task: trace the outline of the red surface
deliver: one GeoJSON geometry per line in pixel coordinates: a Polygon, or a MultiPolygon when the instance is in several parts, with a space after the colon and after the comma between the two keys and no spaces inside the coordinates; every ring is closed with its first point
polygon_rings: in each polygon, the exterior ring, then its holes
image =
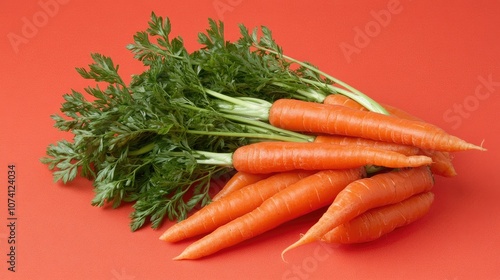
{"type": "Polygon", "coordinates": [[[499,140],[498,110],[500,103],[499,1],[432,1],[428,0],[320,1],[247,1],[241,0],[175,1],[107,1],[31,0],[27,1],[3,1],[0,5],[1,100],[0,145],[0,271],[0,279],[233,279],[456,279],[497,279],[500,275],[500,219],[500,188],[497,167],[499,156],[497,144],[499,140]],[[90,181],[78,180],[67,186],[53,183],[51,173],[39,161],[47,145],[67,136],[52,127],[51,114],[58,112],[63,94],[73,88],[79,90],[88,85],[73,69],[90,63],[90,53],[97,52],[113,57],[124,77],[140,71],[140,65],[125,48],[136,31],[145,29],[151,11],[171,18],[175,34],[181,35],[190,48],[196,48],[196,33],[207,28],[207,17],[225,20],[228,40],[237,38],[237,22],[248,26],[267,25],[287,54],[315,63],[322,69],[360,89],[377,100],[399,106],[473,143],[484,142],[487,152],[465,152],[457,154],[454,162],[459,175],[453,179],[437,178],[435,190],[436,200],[431,212],[423,219],[373,243],[349,247],[325,247],[315,244],[289,252],[286,264],[280,258],[280,251],[294,241],[318,218],[319,212],[289,223],[250,241],[200,261],[170,261],[189,243],[167,244],[157,240],[167,224],[157,231],[146,228],[132,234],[128,227],[129,206],[114,210],[90,207],[93,192],[90,181]],[[9,232],[7,219],[7,166],[12,163],[17,167],[16,212],[16,272],[8,272],[9,232]]]}

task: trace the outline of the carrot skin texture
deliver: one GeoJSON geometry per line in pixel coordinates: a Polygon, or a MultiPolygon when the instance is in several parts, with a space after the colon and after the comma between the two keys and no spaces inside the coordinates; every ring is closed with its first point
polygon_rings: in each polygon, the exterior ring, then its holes
{"type": "Polygon", "coordinates": [[[356,169],[340,170],[330,170],[320,171],[303,179],[283,190],[266,200],[258,207],[254,210],[218,228],[208,235],[188,246],[175,260],[186,259],[196,259],[210,255],[221,250],[237,244],[274,228],[286,222],[308,213],[325,206],[332,202],[337,194],[348,184],[364,176],[364,172],[361,167],[356,169]]]}
{"type": "Polygon", "coordinates": [[[288,171],[293,170],[315,170],[346,169],[364,166],[368,164],[392,168],[415,167],[431,164],[432,160],[428,157],[420,155],[408,156],[395,152],[369,147],[359,147],[345,146],[326,143],[319,143],[309,142],[305,143],[289,142],[261,142],[247,145],[237,148],[233,154],[233,165],[236,170],[251,173],[271,173],[288,171]]]}
{"type": "Polygon", "coordinates": [[[314,142],[319,143],[327,143],[348,146],[356,146],[371,147],[400,153],[407,156],[416,155],[420,152],[419,148],[412,146],[393,143],[380,141],[369,139],[357,137],[344,136],[336,135],[319,135],[315,137],[314,142]]]}
{"type": "Polygon", "coordinates": [[[341,94],[331,94],[327,96],[326,96],[324,100],[323,99],[323,104],[338,105],[343,106],[354,109],[367,111],[367,110],[364,106],[352,99],[348,97],[341,94]]]}
{"type": "Polygon", "coordinates": [[[289,186],[308,176],[315,172],[297,171],[291,171],[293,172],[279,173],[235,191],[222,198],[207,205],[186,219],[175,224],[169,228],[161,235],[160,240],[171,242],[177,242],[184,239],[210,232],[232,220],[253,210],[261,204],[266,199],[289,186]]]}
{"type": "MultiPolygon", "coordinates": [[[[369,111],[365,107],[348,97],[340,94],[331,94],[326,97],[323,102],[325,104],[335,105],[339,105],[347,107],[353,109],[364,111],[369,111]]],[[[442,129],[419,118],[397,107],[386,104],[381,104],[387,111],[390,115],[399,117],[399,118],[417,121],[425,122],[427,125],[432,126],[442,131],[442,129]]]]}
{"type": "Polygon", "coordinates": [[[371,209],[400,202],[416,194],[432,190],[434,183],[434,179],[428,167],[418,167],[374,175],[373,177],[361,179],[351,183],[343,190],[338,194],[334,201],[328,208],[319,220],[295,243],[284,250],[283,253],[291,249],[311,242],[318,241],[329,231],[342,224],[371,209]]]}
{"type": "Polygon", "coordinates": [[[216,201],[228,195],[228,194],[238,190],[242,188],[267,178],[273,174],[255,174],[243,172],[236,172],[226,183],[222,189],[212,198],[212,202],[216,201]]]}
{"type": "MultiPolygon", "coordinates": [[[[452,163],[452,156],[449,152],[443,151],[437,151],[425,149],[421,149],[421,153],[432,158],[433,162],[430,166],[431,170],[434,174],[446,177],[452,177],[457,175],[456,171],[452,163]]],[[[384,106],[388,112],[395,116],[411,120],[424,121],[419,118],[403,110],[393,106],[385,104],[384,106]]]]}
{"type": "Polygon", "coordinates": [[[448,152],[428,150],[423,149],[425,150],[421,150],[420,154],[430,157],[433,161],[430,165],[431,170],[434,174],[445,177],[453,177],[457,175],[457,173],[452,163],[453,156],[448,152]]]}
{"type": "Polygon", "coordinates": [[[372,112],[352,109],[344,106],[325,104],[289,99],[279,99],[272,104],[269,116],[269,122],[277,127],[294,131],[321,134],[333,134],[366,138],[382,141],[392,142],[427,149],[449,151],[458,151],[474,149],[485,150],[484,148],[471,144],[457,137],[446,133],[442,130],[432,125],[427,125],[423,122],[404,119],[372,112]]]}
{"type": "Polygon", "coordinates": [[[324,235],[321,240],[327,243],[351,244],[369,242],[377,239],[384,235],[389,233],[400,227],[410,224],[421,218],[428,213],[434,200],[434,194],[431,192],[426,192],[418,194],[398,203],[377,208],[370,210],[343,224],[336,227],[324,235]]]}
{"type": "MultiPolygon", "coordinates": [[[[454,167],[452,163],[452,157],[449,152],[441,151],[437,151],[422,149],[421,154],[427,155],[433,159],[433,163],[430,165],[431,170],[434,174],[446,177],[452,177],[457,175],[454,167]]],[[[325,104],[336,105],[340,105],[359,110],[367,111],[367,109],[360,104],[348,97],[340,94],[331,94],[326,97],[323,102],[325,104]]],[[[425,122],[425,121],[399,108],[386,104],[381,105],[392,115],[401,118],[405,119],[425,122]]],[[[427,123],[428,126],[433,124],[427,123]]],[[[435,127],[439,129],[441,128],[435,127]]]]}
{"type": "MultiPolygon", "coordinates": [[[[428,123],[420,118],[416,116],[411,114],[404,110],[394,106],[387,104],[382,104],[382,105],[391,115],[396,116],[400,118],[411,120],[419,121],[428,123]]],[[[432,125],[434,126],[435,125],[429,123],[427,124],[432,125]]],[[[436,128],[440,129],[442,129],[436,126],[435,126],[436,128]]]]}

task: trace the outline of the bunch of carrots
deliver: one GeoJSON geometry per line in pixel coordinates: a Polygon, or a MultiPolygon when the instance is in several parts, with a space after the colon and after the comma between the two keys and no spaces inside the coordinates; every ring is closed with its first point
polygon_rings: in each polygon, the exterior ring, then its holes
{"type": "Polygon", "coordinates": [[[76,90],[66,94],[61,109],[62,115],[53,115],[57,129],[74,133],[73,141],[62,140],[47,147],[47,156],[40,160],[54,170],[54,179],[65,183],[80,175],[93,179],[96,193],[91,205],[100,206],[110,204],[117,208],[122,202],[133,203],[131,230],[137,230],[149,221],[154,229],[166,218],[179,221],[164,232],[159,239],[170,242],[206,235],[188,247],[176,259],[197,259],[244,241],[312,211],[325,208],[323,216],[295,243],[286,248],[283,252],[311,242],[354,243],[370,241],[418,219],[428,212],[433,201],[434,175],[449,177],[457,175],[452,163],[452,152],[485,149],[456,137],[435,126],[392,106],[378,103],[358,90],[309,64],[285,55],[266,27],[251,31],[240,25],[241,36],[235,43],[225,40],[223,24],[210,19],[208,31],[197,35],[202,48],[189,53],[181,38],[170,38],[171,22],[153,13],[147,31],[136,33],[133,44],[126,46],[147,69],[140,74],[132,76],[132,82],[127,86],[118,73],[118,66],[108,57],[94,53],[89,69],[76,68],[83,78],[107,83],[106,88],[92,87],[84,89],[92,98],[88,100],[76,90]],[[220,192],[213,197],[209,196],[210,181],[229,171],[235,173],[220,192]],[[187,217],[198,204],[202,209],[187,217]]]}
{"type": "Polygon", "coordinates": [[[270,115],[270,123],[278,127],[315,135],[315,141],[305,143],[263,142],[242,146],[233,153],[233,165],[237,171],[210,203],[186,219],[170,227],[161,235],[160,240],[175,242],[189,238],[206,235],[187,247],[175,260],[202,258],[268,231],[286,222],[321,208],[327,208],[321,218],[296,242],[283,250],[282,255],[289,250],[311,242],[318,242],[351,244],[372,241],[398,228],[409,224],[424,216],[430,209],[434,199],[432,191],[435,175],[450,177],[457,175],[452,163],[451,152],[486,149],[466,142],[395,107],[384,105],[391,115],[385,115],[368,111],[358,103],[342,95],[334,94],[327,97],[323,104],[287,99],[274,102],[270,115]]]}

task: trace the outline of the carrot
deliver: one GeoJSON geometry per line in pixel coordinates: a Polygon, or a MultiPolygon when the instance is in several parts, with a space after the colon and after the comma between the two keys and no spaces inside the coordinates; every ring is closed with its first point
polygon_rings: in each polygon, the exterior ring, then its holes
{"type": "Polygon", "coordinates": [[[417,168],[413,168],[374,175],[373,177],[361,179],[349,184],[346,188],[339,193],[333,202],[322,216],[317,223],[312,226],[299,240],[291,245],[283,251],[282,255],[290,249],[312,242],[320,240],[327,232],[338,226],[371,209],[399,202],[414,195],[432,189],[434,182],[433,177],[428,167],[421,167],[417,168]]]}
{"type": "Polygon", "coordinates": [[[458,175],[452,163],[453,158],[451,154],[447,152],[440,151],[426,150],[421,150],[421,154],[430,157],[433,161],[430,166],[431,170],[434,174],[446,177],[452,177],[458,175]]]}
{"type": "MultiPolygon", "coordinates": [[[[368,109],[352,99],[344,95],[338,94],[331,94],[326,97],[323,102],[324,104],[337,105],[345,106],[346,107],[363,111],[368,111],[368,109]]],[[[382,104],[382,107],[387,110],[390,115],[405,119],[418,121],[425,122],[424,120],[413,115],[401,109],[391,105],[387,104],[382,104]]],[[[427,125],[434,126],[439,129],[442,129],[432,124],[426,122],[427,125]]]]}
{"type": "Polygon", "coordinates": [[[431,192],[425,192],[418,194],[398,203],[373,209],[364,213],[348,222],[338,226],[324,235],[321,240],[328,243],[335,243],[348,244],[368,242],[377,239],[386,234],[391,232],[397,228],[407,225],[419,219],[429,212],[435,194],[431,192]]]}
{"type": "Polygon", "coordinates": [[[367,110],[364,106],[352,99],[344,95],[340,94],[331,94],[327,96],[326,96],[324,100],[323,101],[324,104],[337,105],[346,106],[346,107],[354,109],[367,111],[367,110]]]}
{"type": "MultiPolygon", "coordinates": [[[[354,100],[344,95],[340,94],[329,94],[323,101],[324,104],[337,105],[345,106],[346,107],[363,111],[367,111],[369,110],[354,100]]],[[[384,109],[386,109],[389,114],[401,118],[411,120],[415,120],[425,122],[425,121],[401,109],[391,105],[387,104],[381,104],[384,109]]],[[[429,123],[427,125],[435,125],[429,123]]]]}
{"type": "Polygon", "coordinates": [[[186,259],[196,259],[206,256],[244,241],[274,228],[286,222],[325,206],[332,202],[337,194],[348,184],[364,176],[362,167],[357,169],[339,170],[330,170],[320,171],[310,176],[305,178],[283,190],[266,200],[258,207],[254,210],[218,228],[211,233],[187,247],[180,255],[174,258],[175,260],[186,259]]]}
{"type": "MultiPolygon", "coordinates": [[[[452,157],[449,152],[441,151],[436,151],[424,149],[421,149],[421,154],[426,155],[432,158],[433,162],[430,166],[431,170],[433,173],[441,176],[450,177],[457,175],[457,174],[452,163],[452,157]]],[[[325,104],[336,105],[340,105],[355,109],[367,111],[367,109],[352,99],[346,96],[339,94],[331,94],[326,97],[323,102],[325,104]]],[[[399,108],[386,104],[382,104],[385,109],[393,116],[405,119],[419,121],[425,121],[399,108]]],[[[434,125],[427,123],[427,125],[434,125]]],[[[441,128],[435,127],[439,130],[441,128]]]]}
{"type": "MultiPolygon", "coordinates": [[[[391,115],[396,116],[400,118],[425,122],[424,120],[412,114],[411,114],[404,110],[400,108],[387,104],[383,104],[383,106],[391,115]]],[[[434,124],[430,124],[428,125],[432,125],[434,124]]]]}
{"type": "MultiPolygon", "coordinates": [[[[425,149],[421,149],[421,154],[431,157],[433,159],[433,163],[430,165],[431,171],[435,174],[446,177],[452,177],[457,175],[456,171],[452,163],[452,157],[450,153],[445,151],[436,151],[425,149]]],[[[383,105],[389,113],[395,116],[411,120],[423,121],[423,120],[399,108],[390,105],[385,104],[383,105]]]]}
{"type": "Polygon", "coordinates": [[[380,141],[369,139],[357,137],[344,136],[336,135],[319,135],[315,137],[314,142],[319,143],[327,143],[348,146],[356,146],[371,147],[391,151],[397,152],[407,156],[416,155],[420,152],[419,148],[412,146],[393,143],[380,141]]]}
{"type": "Polygon", "coordinates": [[[473,149],[484,150],[484,148],[471,144],[455,136],[448,134],[432,125],[427,125],[423,122],[409,120],[367,111],[356,110],[343,106],[317,103],[291,99],[279,99],[274,102],[269,113],[269,122],[277,127],[294,131],[322,134],[336,134],[359,137],[414,146],[426,149],[450,151],[456,151],[473,149]]]}
{"type": "Polygon", "coordinates": [[[424,156],[406,156],[399,153],[370,147],[359,147],[345,146],[326,143],[296,142],[260,142],[243,146],[236,149],[232,157],[232,164],[235,169],[239,171],[251,173],[267,173],[280,172],[300,169],[305,170],[345,169],[359,167],[370,164],[392,168],[410,167],[414,167],[431,164],[431,158],[424,156]]]}
{"type": "MultiPolygon", "coordinates": [[[[457,174],[452,163],[452,157],[449,152],[441,151],[436,151],[424,149],[421,149],[421,154],[427,155],[433,159],[433,162],[430,166],[433,173],[441,176],[450,177],[457,175],[457,174]]],[[[348,97],[340,94],[331,94],[324,99],[323,104],[342,105],[354,109],[362,110],[367,111],[367,109],[355,101],[348,97]]],[[[393,116],[405,119],[419,121],[425,121],[399,108],[386,104],[382,104],[385,109],[393,116]]],[[[434,125],[427,123],[427,125],[434,125]]],[[[441,128],[435,127],[439,130],[441,128]]]]}
{"type": "Polygon", "coordinates": [[[222,198],[235,191],[264,179],[268,178],[272,174],[254,174],[243,172],[236,172],[226,183],[222,189],[212,198],[212,202],[216,201],[222,198]]]}
{"type": "Polygon", "coordinates": [[[266,199],[303,178],[313,174],[313,172],[294,172],[279,173],[230,193],[226,196],[209,204],[198,211],[188,218],[172,226],[161,235],[160,240],[175,242],[212,231],[218,227],[234,219],[251,211],[260,205],[266,199]]]}

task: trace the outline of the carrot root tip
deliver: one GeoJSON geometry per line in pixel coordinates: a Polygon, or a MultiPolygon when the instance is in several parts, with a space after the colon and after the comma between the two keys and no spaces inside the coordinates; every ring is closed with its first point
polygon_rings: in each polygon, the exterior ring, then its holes
{"type": "Polygon", "coordinates": [[[286,262],[284,256],[287,252],[293,249],[311,242],[314,240],[307,239],[302,237],[297,241],[291,245],[286,248],[281,252],[281,256],[282,260],[286,262]]]}
{"type": "Polygon", "coordinates": [[[162,234],[159,238],[159,240],[169,242],[174,242],[178,241],[172,233],[168,230],[162,234]]]}
{"type": "Polygon", "coordinates": [[[159,240],[164,241],[166,241],[166,236],[165,235],[167,234],[163,233],[159,238],[159,240]]]}
{"type": "Polygon", "coordinates": [[[480,146],[475,146],[479,149],[477,150],[483,151],[487,151],[487,149],[483,147],[484,141],[485,141],[484,138],[481,142],[480,146]]]}
{"type": "Polygon", "coordinates": [[[171,259],[174,260],[182,260],[189,259],[187,256],[186,257],[184,252],[179,255],[171,259]]]}
{"type": "Polygon", "coordinates": [[[283,262],[288,264],[288,260],[287,262],[284,256],[285,251],[284,250],[281,254],[281,258],[283,262]]]}

